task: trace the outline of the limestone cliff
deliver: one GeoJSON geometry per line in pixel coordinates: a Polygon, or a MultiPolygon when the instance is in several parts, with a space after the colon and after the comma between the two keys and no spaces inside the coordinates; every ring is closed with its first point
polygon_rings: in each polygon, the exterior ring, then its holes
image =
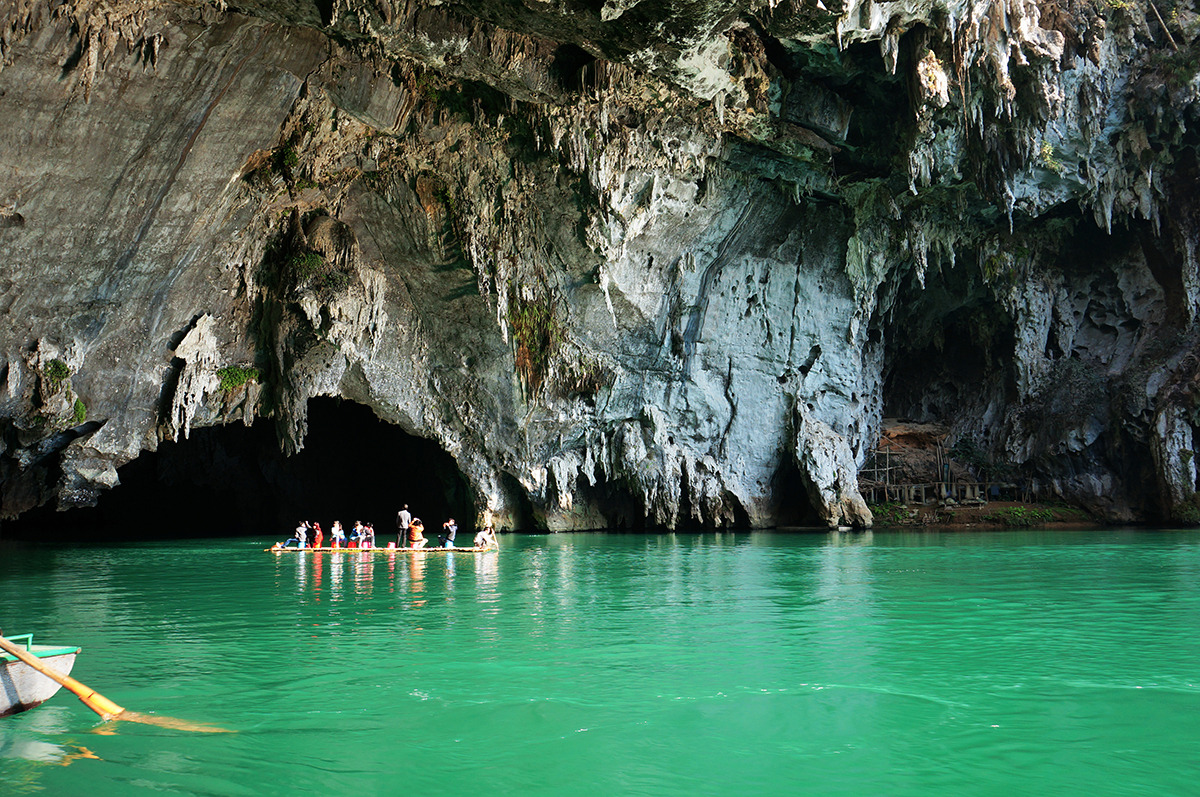
{"type": "Polygon", "coordinates": [[[273,418],[286,451],[303,447],[309,398],[339,395],[451,453],[473,491],[478,518],[509,527],[531,520],[548,528],[766,526],[799,521],[809,507],[827,524],[871,524],[855,480],[887,413],[947,424],[955,437],[1034,478],[1037,490],[1088,505],[1110,519],[1196,519],[1200,279],[1195,191],[1200,17],[1182,2],[1015,0],[760,0],[552,2],[344,0],[190,3],[161,0],[0,0],[0,455],[4,517],[44,504],[84,506],[118,483],[116,468],[199,427],[273,418]]]}

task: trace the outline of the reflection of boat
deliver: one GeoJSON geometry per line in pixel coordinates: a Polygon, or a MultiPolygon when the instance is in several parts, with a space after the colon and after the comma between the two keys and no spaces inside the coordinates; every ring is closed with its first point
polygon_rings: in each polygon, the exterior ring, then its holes
{"type": "Polygon", "coordinates": [[[279,553],[285,552],[300,553],[328,552],[333,553],[364,553],[368,554],[385,553],[393,554],[440,553],[484,553],[498,550],[497,546],[479,547],[459,547],[445,548],[441,547],[409,548],[401,548],[379,547],[362,549],[358,548],[306,548],[284,547],[277,545],[263,550],[268,552],[279,553]]]}
{"type": "Polygon", "coordinates": [[[13,759],[66,766],[76,760],[85,759],[100,760],[98,756],[87,748],[75,745],[61,745],[18,736],[7,736],[0,732],[0,759],[13,759]]]}
{"type": "MultiPolygon", "coordinates": [[[[11,654],[0,651],[0,716],[5,716],[33,708],[53,696],[60,688],[60,684],[40,673],[11,654]]],[[[51,668],[65,675],[70,673],[80,648],[72,646],[34,645],[32,633],[5,638],[12,644],[23,648],[51,668]]]]}

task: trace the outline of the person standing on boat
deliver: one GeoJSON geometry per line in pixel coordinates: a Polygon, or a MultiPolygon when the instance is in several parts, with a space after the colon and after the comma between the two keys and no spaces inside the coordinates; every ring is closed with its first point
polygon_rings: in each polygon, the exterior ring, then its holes
{"type": "Polygon", "coordinates": [[[331,547],[337,549],[343,544],[345,543],[345,535],[340,521],[335,520],[331,529],[331,547]]]}
{"type": "Polygon", "coordinates": [[[408,539],[410,548],[419,549],[424,547],[427,541],[423,534],[424,527],[422,521],[418,518],[414,518],[411,523],[408,530],[408,539]]]}
{"type": "Polygon", "coordinates": [[[439,540],[442,541],[444,548],[453,548],[456,535],[458,528],[455,522],[454,518],[450,517],[448,521],[443,524],[443,528],[446,534],[439,535],[439,540]]]}
{"type": "Polygon", "coordinates": [[[307,531],[307,523],[304,521],[300,521],[296,529],[295,538],[298,544],[298,548],[302,549],[306,547],[307,531]]]}
{"type": "Polygon", "coordinates": [[[321,548],[323,539],[323,531],[318,521],[313,524],[314,535],[313,548],[321,548]]]}
{"type": "Polygon", "coordinates": [[[412,517],[407,504],[404,504],[402,509],[398,513],[396,521],[398,539],[396,544],[400,547],[404,547],[405,537],[407,531],[412,521],[412,517]]]}

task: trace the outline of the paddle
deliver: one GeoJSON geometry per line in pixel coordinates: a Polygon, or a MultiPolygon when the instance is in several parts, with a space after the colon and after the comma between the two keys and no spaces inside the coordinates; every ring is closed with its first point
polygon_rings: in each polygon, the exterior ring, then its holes
{"type": "Polygon", "coordinates": [[[0,649],[16,657],[32,668],[76,694],[84,705],[96,713],[105,721],[119,720],[136,722],[181,730],[200,732],[231,732],[226,729],[166,717],[145,715],[127,710],[76,680],[51,668],[36,657],[0,636],[0,649]]]}

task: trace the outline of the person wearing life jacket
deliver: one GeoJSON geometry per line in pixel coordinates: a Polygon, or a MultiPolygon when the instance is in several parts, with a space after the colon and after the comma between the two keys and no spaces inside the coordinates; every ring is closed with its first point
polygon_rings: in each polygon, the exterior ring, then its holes
{"type": "Polygon", "coordinates": [[[423,534],[424,527],[422,521],[418,518],[414,518],[410,524],[408,530],[408,543],[410,548],[419,549],[425,547],[427,541],[423,534]]]}

